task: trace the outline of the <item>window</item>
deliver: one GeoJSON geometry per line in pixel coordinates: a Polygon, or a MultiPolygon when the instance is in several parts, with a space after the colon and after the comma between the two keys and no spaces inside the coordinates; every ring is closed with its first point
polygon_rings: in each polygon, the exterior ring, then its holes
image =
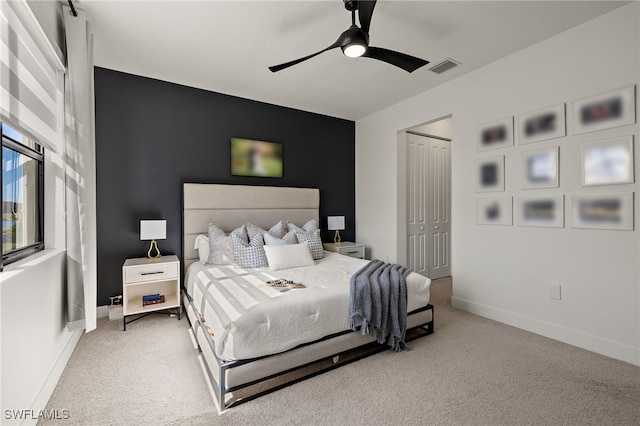
{"type": "Polygon", "coordinates": [[[44,150],[41,145],[18,132],[4,123],[0,123],[0,132],[2,139],[2,151],[0,157],[2,168],[2,173],[0,182],[2,190],[2,266],[44,249],[44,150]]]}

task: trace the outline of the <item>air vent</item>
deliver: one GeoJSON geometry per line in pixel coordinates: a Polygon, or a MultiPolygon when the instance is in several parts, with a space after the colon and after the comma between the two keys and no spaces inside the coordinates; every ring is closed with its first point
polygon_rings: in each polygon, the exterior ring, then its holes
{"type": "Polygon", "coordinates": [[[450,58],[445,58],[444,60],[435,65],[428,69],[431,71],[438,74],[441,74],[459,65],[461,63],[450,58]]]}

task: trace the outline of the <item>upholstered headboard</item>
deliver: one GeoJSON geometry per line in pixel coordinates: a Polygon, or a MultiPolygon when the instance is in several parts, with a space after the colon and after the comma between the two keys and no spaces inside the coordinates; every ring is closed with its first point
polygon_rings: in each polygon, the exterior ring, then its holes
{"type": "Polygon", "coordinates": [[[300,225],[314,218],[319,224],[319,207],[320,199],[319,190],[315,188],[299,188],[189,183],[183,183],[183,257],[184,271],[192,263],[198,260],[198,252],[194,248],[195,237],[199,234],[208,234],[208,224],[214,224],[227,232],[249,222],[266,229],[268,229],[281,220],[289,221],[300,225]]]}

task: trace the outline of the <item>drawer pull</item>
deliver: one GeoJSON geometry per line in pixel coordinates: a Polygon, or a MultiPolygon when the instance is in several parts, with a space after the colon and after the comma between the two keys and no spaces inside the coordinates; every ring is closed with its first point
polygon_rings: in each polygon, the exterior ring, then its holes
{"type": "Polygon", "coordinates": [[[164,271],[156,271],[154,272],[143,272],[139,274],[143,276],[150,275],[164,274],[164,271]]]}
{"type": "Polygon", "coordinates": [[[351,254],[356,254],[361,252],[358,250],[354,251],[349,251],[346,253],[351,254]]]}

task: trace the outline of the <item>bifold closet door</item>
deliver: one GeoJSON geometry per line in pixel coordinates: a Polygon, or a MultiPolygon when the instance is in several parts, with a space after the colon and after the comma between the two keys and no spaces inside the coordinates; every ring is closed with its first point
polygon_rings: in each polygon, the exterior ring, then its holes
{"type": "Polygon", "coordinates": [[[450,142],[443,140],[411,134],[407,134],[407,264],[411,269],[432,279],[448,276],[451,272],[450,255],[450,236],[451,224],[450,220],[451,186],[450,180],[451,172],[450,142]]]}

